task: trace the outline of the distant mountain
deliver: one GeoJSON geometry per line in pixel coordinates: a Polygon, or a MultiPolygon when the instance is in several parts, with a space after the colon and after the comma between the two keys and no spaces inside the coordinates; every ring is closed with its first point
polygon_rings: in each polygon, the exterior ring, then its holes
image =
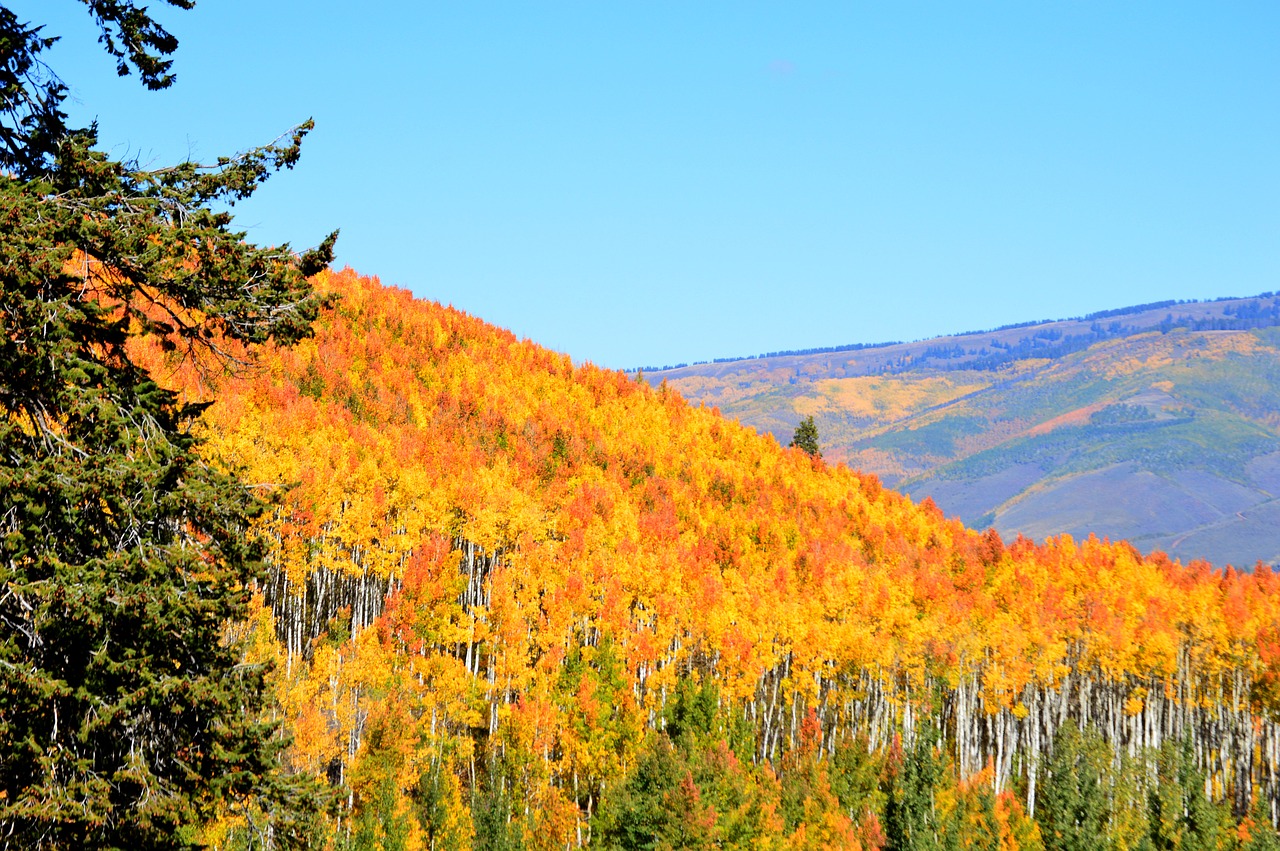
{"type": "Polygon", "coordinates": [[[816,349],[649,371],[647,377],[786,442],[800,417],[815,416],[825,457],[874,473],[919,500],[930,496],[944,512],[977,527],[993,526],[1006,537],[1019,533],[1038,539],[1062,532],[1127,539],[1143,551],[1162,550],[1179,559],[1245,566],[1280,560],[1280,298],[1271,294],[1191,303],[1163,302],[1092,314],[1078,319],[1029,323],[915,342],[816,349]]]}

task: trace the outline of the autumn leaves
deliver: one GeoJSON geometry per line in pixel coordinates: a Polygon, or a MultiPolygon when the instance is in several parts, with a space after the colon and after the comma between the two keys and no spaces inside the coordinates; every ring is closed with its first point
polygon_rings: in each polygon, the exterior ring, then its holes
{"type": "Polygon", "coordinates": [[[1118,685],[1126,699],[1151,684],[1200,699],[1236,671],[1250,684],[1274,682],[1280,583],[1271,571],[1224,575],[1141,557],[1128,545],[1063,539],[1041,545],[975,532],[881,488],[875,478],[828,466],[617,373],[581,365],[464,315],[342,271],[318,276],[317,287],[341,298],[318,322],[315,342],[266,353],[262,370],[230,383],[208,416],[213,450],[250,467],[250,481],[293,483],[271,523],[275,568],[296,584],[318,568],[377,579],[391,593],[381,620],[344,643],[320,640],[277,667],[280,694],[307,765],[336,762],[343,778],[358,776],[366,734],[376,722],[406,790],[444,762],[466,785],[498,754],[520,800],[536,802],[559,831],[583,818],[611,777],[636,765],[644,737],[689,673],[714,680],[724,705],[752,720],[755,758],[776,759],[799,741],[799,723],[812,710],[821,746],[830,750],[870,720],[866,676],[883,683],[875,722],[895,729],[925,687],[969,684],[973,712],[1006,713],[1017,730],[1032,692],[1048,699],[1071,673],[1118,685]]]}

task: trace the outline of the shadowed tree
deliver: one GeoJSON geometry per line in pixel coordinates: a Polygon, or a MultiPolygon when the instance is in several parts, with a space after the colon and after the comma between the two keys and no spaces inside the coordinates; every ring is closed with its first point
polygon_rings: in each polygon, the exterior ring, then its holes
{"type": "MultiPolygon", "coordinates": [[[[223,640],[227,623],[243,617],[263,550],[246,530],[262,506],[234,476],[203,461],[194,425],[203,408],[162,388],[136,359],[135,340],[150,338],[175,355],[201,359],[215,369],[252,358],[252,346],[273,340],[286,345],[308,335],[319,304],[306,278],[329,264],[333,237],[306,254],[254,246],[232,228],[227,207],[246,197],[275,170],[295,164],[309,121],[275,144],[203,165],[188,162],[150,172],[97,150],[96,128],[71,128],[62,107],[67,88],[42,60],[54,39],[0,5],[0,460],[0,806],[0,848],[92,847],[163,848],[196,846],[200,827],[220,812],[243,812],[258,844],[304,844],[303,818],[317,806],[313,786],[282,774],[275,763],[283,741],[260,717],[265,698],[264,669],[242,664],[239,649],[223,640]]],[[[167,88],[176,39],[130,0],[83,0],[121,74],[136,72],[149,89],[167,88]]],[[[170,6],[190,8],[191,0],[168,0],[170,6]]]]}

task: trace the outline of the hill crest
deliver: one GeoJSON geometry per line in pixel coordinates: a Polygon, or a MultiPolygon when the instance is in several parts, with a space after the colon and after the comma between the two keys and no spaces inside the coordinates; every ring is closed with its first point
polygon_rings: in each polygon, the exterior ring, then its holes
{"type": "Polygon", "coordinates": [[[1280,561],[1276,506],[1280,482],[1272,473],[1280,454],[1280,352],[1274,330],[1280,323],[1280,298],[1268,293],[1254,298],[1178,304],[1163,303],[1095,314],[1090,319],[1012,326],[997,332],[953,336],[868,350],[718,363],[647,375],[784,442],[801,417],[815,416],[827,456],[877,474],[919,499],[930,496],[948,513],[978,527],[993,525],[1004,535],[1098,534],[1131,540],[1145,551],[1166,550],[1185,561],[1201,558],[1244,566],[1280,561]],[[1095,499],[1099,487],[1108,491],[1108,500],[1095,499]]]}
{"type": "MultiPolygon", "coordinates": [[[[1176,739],[1181,725],[1207,732],[1194,745],[1216,788],[1247,802],[1256,787],[1275,795],[1280,727],[1272,720],[1280,662],[1280,577],[1267,570],[1250,576],[1141,556],[1129,545],[1063,536],[1041,545],[974,530],[882,487],[877,477],[817,461],[666,391],[556,354],[471,317],[345,271],[320,275],[317,288],[341,296],[316,324],[316,337],[290,349],[266,349],[256,370],[223,380],[207,416],[209,456],[243,467],[246,481],[293,484],[262,523],[270,560],[249,635],[255,659],[273,661],[280,716],[294,737],[290,765],[328,778],[342,793],[346,824],[401,827],[425,846],[427,830],[455,830],[469,845],[489,814],[534,846],[560,847],[607,825],[638,766],[657,764],[696,714],[714,771],[689,776],[708,797],[728,783],[760,803],[756,813],[781,812],[797,782],[817,784],[800,815],[742,823],[788,843],[854,847],[877,831],[874,798],[840,799],[822,768],[857,753],[886,754],[934,716],[959,780],[987,784],[1019,812],[1034,807],[1033,758],[1065,724],[1098,724],[1116,753],[1176,739]],[[1245,739],[1262,747],[1260,760],[1245,761],[1245,739]],[[1214,695],[1239,694],[1228,710],[1214,695]]],[[[152,369],[198,394],[207,377],[155,350],[152,369]]],[[[692,810],[717,825],[736,810],[692,810]]]]}
{"type": "Polygon", "coordinates": [[[1268,292],[1250,297],[1224,297],[1208,301],[1188,300],[1169,300],[1098,311],[1074,318],[1013,323],[986,330],[957,332],[909,342],[897,341],[849,344],[730,357],[658,367],[648,366],[626,371],[648,374],[651,381],[693,375],[716,374],[716,367],[742,366],[744,362],[813,359],[825,356],[855,354],[842,365],[844,375],[863,375],[947,364],[948,368],[992,369],[1024,357],[1053,357],[1084,348],[1100,341],[1150,330],[1168,331],[1178,327],[1193,330],[1244,330],[1280,324],[1280,295],[1268,292]]]}

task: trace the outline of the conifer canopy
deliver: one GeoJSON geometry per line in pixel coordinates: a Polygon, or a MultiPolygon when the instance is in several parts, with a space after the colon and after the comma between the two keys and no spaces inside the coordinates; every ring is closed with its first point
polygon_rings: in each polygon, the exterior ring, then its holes
{"type": "Polygon", "coordinates": [[[820,459],[821,455],[818,439],[818,431],[813,416],[809,415],[797,425],[790,446],[800,449],[811,456],[820,459]]]}
{"type": "MultiPolygon", "coordinates": [[[[250,583],[260,572],[262,547],[246,531],[263,506],[233,474],[202,461],[194,425],[203,407],[162,388],[134,358],[134,342],[152,337],[175,357],[196,358],[214,370],[247,363],[255,345],[271,340],[287,344],[307,336],[320,303],[306,278],[329,263],[334,235],[309,252],[253,246],[232,228],[228,208],[277,170],[295,164],[308,121],[275,143],[205,165],[188,162],[152,171],[97,150],[96,128],[72,128],[62,107],[67,88],[42,59],[56,38],[0,6],[0,371],[0,829],[0,847],[187,847],[215,812],[240,811],[279,845],[301,840],[299,818],[316,805],[309,786],[284,776],[276,766],[282,742],[273,725],[261,722],[265,670],[245,664],[225,630],[246,612],[250,583]]],[[[125,0],[84,0],[121,75],[135,72],[149,89],[167,88],[176,40],[145,10],[125,0]]],[[[174,7],[190,8],[190,0],[167,0],[174,7]]]]}

